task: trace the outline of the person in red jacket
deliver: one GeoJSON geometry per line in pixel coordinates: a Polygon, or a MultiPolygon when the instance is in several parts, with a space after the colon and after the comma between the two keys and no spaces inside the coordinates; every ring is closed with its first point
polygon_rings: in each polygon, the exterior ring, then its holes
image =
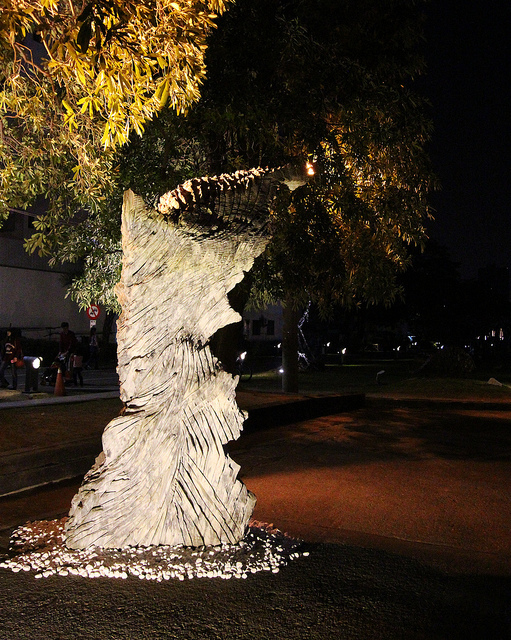
{"type": "Polygon", "coordinates": [[[7,334],[2,346],[0,369],[0,386],[4,388],[8,387],[8,382],[5,376],[5,372],[8,367],[11,367],[12,383],[12,389],[17,389],[17,381],[18,377],[17,372],[18,367],[17,362],[23,358],[20,333],[17,329],[8,329],[7,334]]]}

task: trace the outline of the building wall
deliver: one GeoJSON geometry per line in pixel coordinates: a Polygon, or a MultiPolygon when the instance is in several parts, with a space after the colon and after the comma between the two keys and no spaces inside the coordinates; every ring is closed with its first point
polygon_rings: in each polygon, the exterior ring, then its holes
{"type": "Polygon", "coordinates": [[[62,274],[0,266],[0,327],[16,326],[22,328],[28,337],[40,337],[49,333],[47,329],[60,327],[61,321],[67,321],[74,332],[88,332],[90,324],[85,312],[80,312],[76,303],[65,297],[66,289],[62,283],[62,274]]]}
{"type": "Polygon", "coordinates": [[[65,282],[69,277],[73,266],[52,269],[45,258],[27,254],[23,247],[24,238],[31,233],[31,217],[20,213],[14,213],[0,231],[0,329],[11,326],[21,328],[26,337],[34,338],[48,336],[50,329],[60,331],[60,322],[67,321],[74,333],[87,333],[91,327],[85,311],[79,311],[78,305],[66,296],[67,289],[65,282]]]}
{"type": "Polygon", "coordinates": [[[244,335],[247,340],[259,342],[282,340],[282,328],[283,324],[282,309],[281,305],[268,305],[264,310],[250,311],[243,312],[244,328],[244,335]]]}

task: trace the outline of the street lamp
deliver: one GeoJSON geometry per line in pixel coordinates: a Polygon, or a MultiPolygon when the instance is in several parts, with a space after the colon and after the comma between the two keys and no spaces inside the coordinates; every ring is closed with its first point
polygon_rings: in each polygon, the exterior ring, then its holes
{"type": "Polygon", "coordinates": [[[315,174],[315,170],[314,165],[310,162],[306,162],[305,165],[297,166],[287,166],[282,172],[283,183],[287,185],[290,190],[293,191],[297,188],[306,184],[315,174]]]}

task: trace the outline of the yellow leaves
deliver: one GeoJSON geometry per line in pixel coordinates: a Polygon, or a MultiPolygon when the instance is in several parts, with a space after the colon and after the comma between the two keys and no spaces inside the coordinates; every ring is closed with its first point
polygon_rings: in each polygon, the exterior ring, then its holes
{"type": "Polygon", "coordinates": [[[144,126],[139,122],[135,119],[133,119],[133,127],[136,133],[140,136],[142,136],[144,132],[144,126]]]}
{"type": "Polygon", "coordinates": [[[83,68],[79,62],[77,61],[75,68],[76,77],[77,77],[79,82],[83,87],[87,87],[87,81],[84,73],[83,68]]]}
{"type": "MultiPolygon", "coordinates": [[[[72,43],[68,41],[68,42],[65,43],[65,47],[71,59],[72,60],[76,62],[78,59],[78,55],[75,48],[72,44],[72,43]]],[[[58,51],[62,52],[62,48],[60,46],[58,51]]]]}
{"type": "MultiPolygon", "coordinates": [[[[37,252],[40,257],[50,255],[47,246],[47,240],[45,234],[42,232],[31,234],[33,235],[24,242],[24,247],[29,253],[33,253],[37,252]]],[[[44,224],[37,219],[35,219],[33,223],[36,229],[44,229],[44,224]]]]}
{"type": "Polygon", "coordinates": [[[64,106],[66,113],[64,119],[64,124],[68,126],[70,132],[79,128],[76,122],[74,110],[67,100],[62,100],[62,105],[64,106]]]}
{"type": "Polygon", "coordinates": [[[43,8],[46,8],[54,11],[58,11],[58,0],[40,0],[40,3],[43,8]]]}
{"type": "Polygon", "coordinates": [[[166,77],[159,85],[155,93],[155,97],[158,101],[161,108],[165,105],[168,99],[170,91],[170,78],[166,77]]]}
{"type": "Polygon", "coordinates": [[[106,87],[108,91],[110,94],[114,94],[115,92],[116,87],[115,86],[113,77],[110,75],[104,74],[104,83],[106,83],[106,87]]]}
{"type": "Polygon", "coordinates": [[[94,116],[95,111],[100,111],[101,105],[99,101],[93,96],[87,96],[77,101],[77,105],[81,106],[80,113],[85,114],[88,110],[89,117],[92,119],[94,116]]]}
{"type": "Polygon", "coordinates": [[[110,127],[108,121],[104,129],[103,136],[101,140],[101,145],[105,148],[109,147],[110,137],[110,127]]]}
{"type": "MultiPolygon", "coordinates": [[[[205,75],[204,56],[207,35],[214,24],[213,18],[224,11],[228,1],[187,0],[182,2],[148,0],[143,3],[133,0],[96,0],[79,15],[74,2],[64,3],[58,0],[27,0],[18,3],[9,20],[0,14],[0,39],[9,41],[14,49],[17,36],[33,29],[33,23],[40,25],[40,34],[47,51],[45,68],[36,82],[42,85],[47,80],[59,89],[65,111],[62,115],[63,123],[69,130],[89,138],[99,131],[97,144],[106,149],[124,144],[133,130],[141,136],[146,121],[150,119],[169,102],[179,113],[199,97],[199,85],[205,75]],[[90,128],[93,118],[98,126],[90,128]]],[[[50,97],[47,106],[51,109],[50,97]]]]}
{"type": "Polygon", "coordinates": [[[219,14],[223,13],[224,12],[226,8],[226,4],[232,0],[227,0],[227,3],[222,0],[210,0],[208,3],[208,7],[213,11],[219,14]]]}

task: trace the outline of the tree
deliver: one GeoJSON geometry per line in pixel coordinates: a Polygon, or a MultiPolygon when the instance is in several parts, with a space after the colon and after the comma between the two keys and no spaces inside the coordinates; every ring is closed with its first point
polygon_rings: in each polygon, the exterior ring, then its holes
{"type": "MultiPolygon", "coordinates": [[[[167,103],[180,113],[199,97],[199,87],[205,76],[204,54],[207,36],[214,24],[215,12],[221,14],[231,0],[192,0],[188,2],[171,2],[167,0],[69,0],[28,0],[21,2],[1,0],[0,29],[0,177],[0,216],[6,216],[10,207],[28,207],[38,196],[46,200],[47,212],[36,221],[36,232],[28,242],[28,248],[59,259],[68,240],[68,225],[86,210],[95,214],[116,188],[114,150],[126,142],[132,132],[142,135],[146,123],[167,103]]],[[[71,246],[66,256],[73,259],[77,251],[71,246]]]]}
{"type": "MultiPolygon", "coordinates": [[[[201,99],[184,118],[164,109],[142,137],[132,139],[119,155],[119,179],[140,192],[151,203],[163,190],[193,175],[215,174],[258,165],[278,167],[287,164],[300,167],[310,160],[316,174],[306,185],[289,194],[283,187],[272,216],[273,240],[255,270],[253,298],[257,302],[280,299],[285,302],[286,337],[295,345],[298,308],[313,299],[325,313],[335,301],[347,305],[392,300],[398,291],[395,275],[407,265],[407,244],[424,240],[428,211],[426,195],[432,184],[425,148],[431,129],[422,100],[410,90],[410,78],[422,71],[416,43],[420,33],[416,2],[397,0],[382,5],[371,0],[358,3],[322,1],[317,3],[260,1],[257,5],[241,0],[220,19],[220,28],[211,35],[206,60],[208,72],[201,99]]],[[[75,296],[81,296],[93,283],[97,295],[111,290],[110,281],[100,291],[102,277],[75,283],[75,296]]],[[[297,370],[296,349],[285,349],[287,364],[297,370]]],[[[296,380],[283,376],[287,389],[296,388],[296,380]]]]}
{"type": "Polygon", "coordinates": [[[407,266],[407,245],[425,240],[425,224],[429,216],[426,196],[433,183],[425,147],[432,129],[422,100],[411,89],[411,80],[423,70],[417,47],[420,31],[419,4],[408,0],[396,0],[382,4],[371,0],[354,3],[325,0],[316,3],[260,1],[258,5],[242,0],[221,20],[220,29],[212,36],[207,61],[209,74],[201,102],[192,110],[188,119],[191,137],[203,151],[203,157],[213,172],[258,164],[274,166],[311,162],[315,174],[308,184],[290,193],[281,192],[272,217],[273,239],[255,271],[255,300],[280,299],[284,301],[284,385],[287,390],[297,390],[296,330],[299,306],[313,299],[325,313],[335,301],[347,305],[391,301],[399,291],[395,275],[407,266]]]}
{"type": "MultiPolygon", "coordinates": [[[[258,266],[254,300],[284,299],[290,324],[295,324],[297,310],[305,301],[315,300],[325,312],[334,301],[346,304],[391,300],[397,291],[395,274],[407,264],[406,246],[425,238],[425,223],[429,215],[425,196],[432,183],[424,147],[431,132],[423,102],[411,89],[411,80],[423,70],[416,46],[420,35],[420,0],[391,0],[383,4],[372,0],[322,0],[313,4],[300,0],[261,0],[257,3],[241,0],[219,20],[220,28],[211,34],[207,56],[208,78],[202,89],[202,100],[184,117],[166,109],[148,126],[142,139],[136,136],[109,163],[117,172],[108,174],[120,191],[131,186],[151,204],[162,193],[187,178],[258,166],[304,165],[307,160],[314,165],[315,178],[291,194],[282,189],[272,217],[274,239],[258,266]]],[[[119,199],[111,189],[112,199],[95,200],[96,206],[72,227],[58,227],[43,219],[31,245],[41,242],[58,259],[86,256],[86,275],[73,286],[73,295],[83,304],[92,301],[113,302],[111,286],[119,274],[119,199]]]]}

